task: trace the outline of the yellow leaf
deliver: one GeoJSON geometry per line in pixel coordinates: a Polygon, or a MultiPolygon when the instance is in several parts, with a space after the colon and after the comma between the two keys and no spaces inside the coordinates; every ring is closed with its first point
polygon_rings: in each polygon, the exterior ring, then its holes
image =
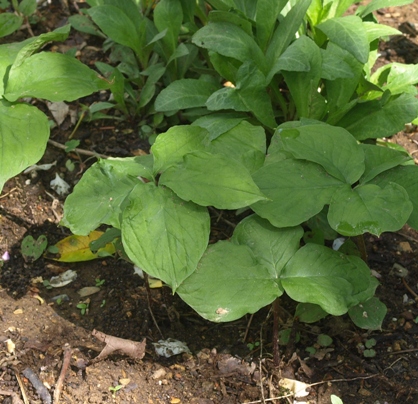
{"type": "Polygon", "coordinates": [[[92,260],[96,258],[99,258],[102,252],[106,252],[109,254],[114,254],[115,250],[114,245],[111,243],[106,244],[104,248],[99,249],[97,253],[92,253],[89,246],[91,242],[98,239],[104,232],[99,231],[93,231],[87,236],[81,236],[73,235],[65,238],[57,243],[55,246],[58,250],[59,258],[55,258],[56,261],[67,262],[76,262],[92,260]]]}
{"type": "Polygon", "coordinates": [[[149,277],[148,279],[150,288],[161,288],[163,285],[162,281],[158,279],[152,278],[149,277]]]}

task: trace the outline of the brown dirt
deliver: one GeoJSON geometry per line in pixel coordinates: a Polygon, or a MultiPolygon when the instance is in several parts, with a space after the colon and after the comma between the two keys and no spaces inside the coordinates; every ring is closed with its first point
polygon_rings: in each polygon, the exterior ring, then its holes
{"type": "MultiPolygon", "coordinates": [[[[0,402],[11,403],[8,392],[25,390],[31,403],[42,403],[29,381],[21,375],[24,369],[31,368],[53,394],[62,366],[65,349],[73,349],[60,403],[190,403],[201,404],[234,403],[291,402],[280,398],[286,392],[279,387],[279,375],[271,363],[271,320],[269,308],[232,323],[214,324],[203,320],[179,299],[164,288],[152,289],[149,296],[142,280],[128,263],[111,258],[75,264],[65,264],[41,258],[33,262],[25,262],[19,247],[24,236],[46,235],[50,246],[67,235],[68,231],[58,226],[63,201],[49,188],[49,182],[59,171],[70,184],[75,184],[89,164],[85,156],[69,155],[50,145],[41,163],[57,162],[56,167],[35,176],[21,175],[9,181],[0,197],[0,253],[9,252],[12,258],[1,267],[0,312],[0,402]],[[90,336],[93,328],[114,336],[137,341],[147,338],[146,354],[141,361],[121,355],[112,355],[102,361],[85,366],[97,356],[104,345],[90,336]],[[165,358],[157,356],[153,344],[163,337],[184,341],[192,353],[165,358]],[[79,276],[73,283],[58,289],[47,289],[40,281],[68,270],[74,269],[79,276]],[[82,300],[77,292],[83,287],[96,285],[96,279],[105,280],[99,292],[90,296],[89,313],[82,314],[77,305],[82,300]],[[9,353],[2,342],[9,338],[15,345],[14,353],[9,353]],[[66,294],[69,299],[58,304],[51,299],[58,294],[66,294]],[[64,165],[68,159],[77,164],[72,173],[64,165]],[[124,386],[112,394],[111,387],[124,386]],[[21,378],[23,387],[18,386],[17,375],[21,378]]],[[[309,403],[330,403],[330,393],[340,396],[346,404],[368,404],[404,402],[418,403],[418,391],[415,380],[418,376],[417,273],[418,233],[405,227],[399,233],[387,233],[378,238],[370,236],[366,238],[370,265],[381,277],[377,295],[388,307],[388,312],[381,332],[366,333],[356,328],[346,316],[325,319],[313,325],[295,324],[295,328],[300,334],[300,340],[281,349],[288,365],[284,367],[289,376],[307,383],[317,383],[310,388],[309,403]],[[333,344],[327,349],[319,349],[317,357],[309,357],[305,349],[316,344],[317,334],[325,333],[333,338],[333,344]],[[364,358],[361,345],[371,338],[376,338],[376,357],[364,358]],[[409,270],[407,278],[398,277],[392,266],[396,263],[409,270]]],[[[110,126],[108,121],[82,125],[74,137],[81,140],[81,148],[111,155],[126,156],[147,148],[146,142],[129,129],[136,128],[136,121],[110,126]]],[[[409,29],[405,35],[382,44],[381,64],[391,61],[414,63],[418,61],[418,41],[415,29],[418,22],[418,1],[402,8],[388,8],[378,14],[378,19],[385,24],[409,29]]],[[[41,30],[47,25],[52,28],[65,21],[65,13],[58,3],[44,7],[45,24],[34,28],[41,30]]],[[[418,132],[412,127],[392,138],[413,153],[418,150],[418,132]]],[[[282,329],[292,327],[293,304],[283,297],[282,329]]],[[[54,140],[64,143],[72,129],[68,119],[51,134],[54,140]]],[[[83,47],[81,57],[87,61],[105,57],[92,41],[92,46],[83,47]]],[[[226,238],[232,230],[226,221],[219,220],[216,231],[226,238]]],[[[73,45],[85,39],[76,34],[71,39],[73,45]]]]}

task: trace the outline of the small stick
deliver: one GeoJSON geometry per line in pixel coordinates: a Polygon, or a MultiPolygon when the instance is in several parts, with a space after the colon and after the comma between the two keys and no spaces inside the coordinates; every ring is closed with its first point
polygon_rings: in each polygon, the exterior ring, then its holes
{"type": "Polygon", "coordinates": [[[162,339],[164,339],[164,336],[160,328],[159,327],[152,310],[151,303],[151,290],[150,290],[148,274],[144,272],[144,277],[147,295],[147,298],[148,308],[153,321],[162,339]]]}
{"type": "Polygon", "coordinates": [[[70,363],[72,352],[72,350],[70,346],[66,346],[64,349],[64,357],[62,367],[59,378],[56,385],[53,396],[54,401],[54,404],[59,404],[59,401],[64,382],[70,363]]]}
{"type": "Polygon", "coordinates": [[[26,394],[25,388],[23,383],[20,377],[18,371],[17,373],[16,369],[13,369],[20,388],[21,390],[22,397],[24,401],[25,404],[29,404],[29,400],[26,394]]]}
{"type": "Polygon", "coordinates": [[[406,278],[402,278],[402,281],[406,289],[416,298],[418,298],[418,294],[414,292],[411,288],[407,283],[405,279],[406,278]]]}
{"type": "Polygon", "coordinates": [[[253,319],[254,314],[255,313],[251,314],[250,318],[247,324],[247,325],[243,339],[243,342],[244,344],[248,335],[251,324],[253,319]]]}
{"type": "MultiPolygon", "coordinates": [[[[87,150],[82,149],[78,148],[75,148],[74,151],[82,155],[92,156],[95,157],[99,157],[105,159],[109,158],[109,156],[101,154],[87,150]]],[[[54,146],[63,150],[64,150],[68,147],[58,142],[57,142],[50,139],[49,138],[48,143],[54,146]]]]}
{"type": "Polygon", "coordinates": [[[22,373],[32,384],[40,397],[45,404],[52,404],[51,396],[50,395],[47,388],[42,383],[37,376],[30,368],[26,368],[22,373]]]}

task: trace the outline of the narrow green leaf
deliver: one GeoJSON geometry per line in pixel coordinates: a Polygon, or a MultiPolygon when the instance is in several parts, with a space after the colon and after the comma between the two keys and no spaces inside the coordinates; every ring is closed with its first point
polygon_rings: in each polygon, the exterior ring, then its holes
{"type": "MultiPolygon", "coordinates": [[[[295,35],[302,24],[309,6],[312,0],[300,0],[292,7],[285,17],[280,23],[274,33],[267,49],[266,54],[267,71],[271,70],[280,56],[293,40],[295,40],[295,35]]],[[[273,77],[269,72],[268,77],[273,77]]]]}
{"type": "Polygon", "coordinates": [[[233,24],[237,26],[241,29],[248,35],[251,37],[253,36],[253,29],[251,21],[247,18],[240,14],[231,11],[231,10],[227,11],[217,10],[212,10],[209,14],[209,23],[220,22],[225,22],[233,24]]]}
{"type": "Polygon", "coordinates": [[[299,52],[301,61],[303,59],[303,63],[309,65],[309,69],[307,72],[289,71],[283,70],[282,72],[295,104],[299,117],[318,119],[322,118],[326,110],[325,99],[318,92],[318,87],[321,76],[321,71],[322,59],[319,47],[309,37],[303,36],[294,42],[295,53],[299,52]]]}
{"type": "Polygon", "coordinates": [[[23,18],[14,14],[10,13],[3,13],[1,14],[0,15],[0,37],[3,37],[9,35],[15,31],[21,26],[23,22],[23,18]]]}
{"type": "Polygon", "coordinates": [[[357,104],[341,119],[337,123],[337,125],[346,128],[357,140],[363,140],[371,138],[381,138],[391,136],[404,128],[405,123],[410,122],[418,116],[418,101],[413,94],[402,94],[398,96],[393,97],[387,102],[380,100],[375,100],[357,104]]]}
{"type": "Polygon", "coordinates": [[[395,183],[389,183],[383,188],[373,184],[360,185],[354,189],[342,189],[335,194],[329,208],[328,219],[331,227],[341,234],[347,236],[355,236],[368,232],[378,236],[385,231],[397,231],[406,223],[413,209],[413,205],[410,201],[407,193],[403,187],[395,183]]]}
{"type": "Polygon", "coordinates": [[[369,43],[365,29],[364,29],[362,20],[358,17],[354,16],[344,16],[346,17],[341,17],[330,19],[318,25],[317,28],[324,32],[328,36],[329,40],[349,52],[360,62],[364,64],[368,61],[369,51],[369,43]]]}
{"type": "Polygon", "coordinates": [[[247,245],[252,251],[258,262],[268,269],[272,279],[278,279],[283,268],[300,247],[300,241],[303,235],[303,230],[300,226],[284,228],[280,229],[271,225],[267,220],[261,218],[257,215],[251,215],[240,222],[235,229],[231,241],[236,244],[247,245]]]}
{"type": "Polygon", "coordinates": [[[175,126],[171,128],[166,132],[159,135],[151,148],[152,155],[154,156],[154,172],[157,173],[165,170],[174,164],[182,162],[184,155],[197,150],[204,150],[206,145],[205,140],[207,136],[207,131],[197,126],[183,125],[185,126],[175,126]]]}
{"type": "Polygon", "coordinates": [[[163,44],[166,49],[166,58],[168,59],[174,52],[178,44],[178,38],[183,18],[183,13],[181,4],[179,0],[161,0],[156,5],[153,13],[155,26],[160,32],[167,30],[166,34],[162,40],[163,44]]]}
{"type": "Polygon", "coordinates": [[[22,97],[31,97],[42,98],[52,101],[72,101],[95,92],[109,87],[109,83],[100,77],[93,71],[76,59],[63,54],[46,52],[42,52],[33,55],[24,60],[19,66],[13,66],[10,70],[9,77],[5,91],[5,96],[9,101],[13,102],[22,97]],[[47,70],[44,66],[48,66],[47,70]]]}
{"type": "Polygon", "coordinates": [[[393,7],[400,6],[413,3],[413,0],[374,0],[364,6],[359,7],[357,11],[357,13],[360,17],[364,17],[376,10],[381,9],[387,7],[393,7]]]}
{"type": "Polygon", "coordinates": [[[0,193],[6,181],[19,173],[29,166],[37,163],[43,155],[45,150],[50,131],[47,118],[41,111],[34,107],[24,104],[6,105],[8,104],[0,101],[0,193]]]}
{"type": "Polygon", "coordinates": [[[197,31],[191,41],[198,46],[214,51],[222,55],[234,58],[242,62],[252,60],[256,62],[260,70],[265,71],[264,55],[253,38],[247,34],[240,28],[233,24],[225,22],[217,22],[215,23],[211,23],[197,31]]]}
{"type": "Polygon", "coordinates": [[[321,211],[325,204],[330,203],[333,193],[348,185],[330,176],[321,166],[314,163],[298,160],[288,159],[266,165],[252,175],[260,190],[272,201],[261,201],[250,206],[255,212],[277,227],[285,227],[298,225],[304,222],[321,211]]]}
{"type": "Polygon", "coordinates": [[[204,318],[216,322],[225,322],[235,320],[248,313],[252,313],[269,304],[282,293],[266,268],[258,263],[248,246],[236,245],[226,241],[220,241],[208,247],[195,272],[189,276],[177,290],[180,297],[204,318]]]}
{"type": "Polygon", "coordinates": [[[341,254],[327,247],[309,243],[297,251],[285,267],[281,274],[281,281],[286,293],[294,300],[299,302],[317,304],[327,313],[338,316],[346,313],[350,307],[359,303],[356,297],[361,291],[367,290],[371,280],[370,270],[364,262],[358,257],[341,254]]]}
{"type": "MultiPolygon", "coordinates": [[[[413,203],[413,211],[407,221],[408,224],[415,229],[418,230],[418,184],[417,180],[418,176],[418,167],[414,165],[409,165],[407,166],[402,166],[396,167],[382,173],[373,179],[371,182],[383,188],[392,183],[396,183],[405,189],[409,196],[409,200],[413,203]]],[[[399,211],[402,207],[397,207],[399,211]]]]}
{"type": "Polygon", "coordinates": [[[376,23],[369,21],[363,21],[363,25],[366,30],[369,43],[370,43],[377,39],[381,39],[383,37],[387,37],[397,35],[402,35],[402,32],[392,27],[385,25],[376,23]]]}
{"type": "Polygon", "coordinates": [[[118,7],[111,5],[101,5],[92,8],[87,11],[90,16],[103,32],[114,41],[130,48],[138,55],[140,55],[142,46],[135,24],[127,14],[118,7]]]}
{"type": "Polygon", "coordinates": [[[69,17],[68,20],[72,27],[77,30],[88,34],[98,36],[103,38],[107,38],[106,37],[97,27],[92,21],[90,18],[85,15],[76,14],[69,17]]]}
{"type": "MultiPolygon", "coordinates": [[[[314,162],[320,165],[330,174],[339,180],[351,184],[355,183],[364,172],[364,152],[355,139],[349,132],[344,129],[323,124],[304,125],[296,129],[300,135],[288,137],[286,134],[290,131],[286,130],[279,132],[283,146],[283,150],[291,153],[294,158],[298,159],[302,159],[314,162]]],[[[290,130],[293,133],[295,129],[290,130]]]]}
{"type": "Polygon", "coordinates": [[[202,80],[192,79],[181,79],[173,82],[160,92],[155,101],[155,109],[162,112],[169,111],[174,111],[182,109],[192,108],[205,106],[207,99],[219,88],[213,84],[202,80]]]}
{"type": "Polygon", "coordinates": [[[366,183],[368,182],[378,175],[392,168],[405,163],[411,161],[411,157],[406,154],[390,148],[375,145],[363,144],[358,145],[364,150],[365,158],[365,170],[360,180],[361,183],[366,183]]]}
{"type": "Polygon", "coordinates": [[[216,155],[201,151],[197,151],[185,155],[182,163],[167,169],[160,177],[160,184],[164,185],[172,189],[178,196],[187,201],[191,200],[199,205],[206,206],[213,206],[219,209],[238,209],[249,205],[257,201],[266,199],[252,179],[249,172],[242,164],[235,160],[232,160],[222,155],[216,155]]]}
{"type": "Polygon", "coordinates": [[[22,0],[19,4],[19,10],[24,16],[28,17],[33,14],[36,10],[37,5],[37,1],[35,0],[22,0]]]}
{"type": "Polygon", "coordinates": [[[107,224],[120,229],[121,228],[120,217],[122,210],[121,206],[127,196],[137,184],[144,185],[137,177],[142,176],[146,178],[152,178],[149,167],[144,166],[143,159],[136,157],[130,158],[116,158],[100,160],[87,170],[75,187],[73,191],[67,198],[64,205],[64,216],[62,222],[63,225],[70,228],[73,233],[79,235],[87,235],[93,230],[97,229],[101,224],[107,224]]]}
{"type": "Polygon", "coordinates": [[[135,187],[129,198],[129,204],[124,211],[122,217],[122,241],[126,252],[131,260],[148,274],[157,278],[168,284],[175,291],[184,280],[195,271],[197,265],[208,244],[210,228],[210,218],[206,209],[178,198],[172,191],[163,187],[156,187],[152,182],[135,187]]]}
{"type": "Polygon", "coordinates": [[[286,4],[287,0],[258,0],[257,2],[253,2],[256,4],[256,19],[257,41],[263,51],[266,50],[269,41],[274,31],[275,26],[280,12],[286,4]]]}

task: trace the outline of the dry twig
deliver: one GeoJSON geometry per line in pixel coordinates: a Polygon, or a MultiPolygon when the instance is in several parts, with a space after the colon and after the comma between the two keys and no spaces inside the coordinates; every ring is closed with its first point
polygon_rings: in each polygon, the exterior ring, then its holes
{"type": "Polygon", "coordinates": [[[64,349],[64,356],[63,363],[58,381],[57,381],[53,396],[54,401],[54,404],[59,404],[59,401],[64,382],[70,363],[72,352],[72,350],[70,346],[66,346],[64,349]]]}

